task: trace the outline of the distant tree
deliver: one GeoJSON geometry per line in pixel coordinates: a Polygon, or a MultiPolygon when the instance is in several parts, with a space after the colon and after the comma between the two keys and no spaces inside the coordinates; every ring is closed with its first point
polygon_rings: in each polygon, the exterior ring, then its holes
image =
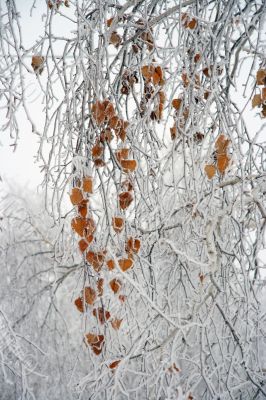
{"type": "MultiPolygon", "coordinates": [[[[263,120],[266,115],[266,69],[263,51],[263,24],[266,6],[264,1],[221,0],[173,2],[142,0],[124,2],[51,0],[47,2],[43,31],[31,48],[25,49],[22,42],[23,22],[19,19],[18,2],[6,1],[1,10],[1,27],[3,103],[7,111],[8,123],[5,127],[17,138],[19,130],[16,114],[19,109],[24,109],[35,134],[39,135],[40,145],[37,157],[43,168],[46,193],[46,209],[53,222],[55,232],[51,246],[56,274],[62,263],[67,263],[73,284],[66,302],[75,294],[71,307],[80,315],[80,351],[76,360],[73,351],[72,378],[78,383],[76,395],[80,399],[196,399],[262,399],[266,397],[265,373],[266,361],[262,354],[265,343],[265,316],[260,304],[263,279],[261,272],[265,265],[261,255],[265,244],[266,209],[265,141],[262,136],[263,120]],[[44,122],[38,126],[27,102],[26,89],[27,77],[36,74],[36,83],[43,102],[44,122]],[[249,130],[246,113],[259,123],[257,131],[249,130]],[[72,24],[72,32],[58,30],[59,20],[72,24]],[[257,116],[249,112],[252,107],[259,111],[257,116]]],[[[32,11],[40,6],[34,1],[32,11]]],[[[53,308],[53,295],[49,302],[53,308]]]]}

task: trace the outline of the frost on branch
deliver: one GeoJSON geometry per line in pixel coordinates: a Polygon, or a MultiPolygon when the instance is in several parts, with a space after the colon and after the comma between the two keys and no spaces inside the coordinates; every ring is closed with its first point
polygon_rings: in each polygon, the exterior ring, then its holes
{"type": "MultiPolygon", "coordinates": [[[[70,327],[75,320],[76,331],[68,333],[75,342],[70,352],[71,387],[75,387],[79,396],[92,396],[96,399],[177,399],[257,399],[265,397],[265,359],[259,355],[265,343],[265,318],[259,303],[264,280],[261,274],[264,265],[261,253],[265,239],[265,169],[262,130],[249,130],[246,114],[258,121],[265,116],[265,61],[262,56],[261,27],[265,13],[263,1],[257,0],[247,5],[238,1],[152,2],[148,1],[111,3],[101,1],[65,2],[52,1],[45,4],[44,34],[33,39],[37,41],[28,51],[15,45],[13,74],[19,73],[18,106],[4,75],[2,79],[7,89],[4,98],[12,133],[17,132],[16,113],[21,107],[35,127],[23,86],[24,75],[32,74],[42,94],[43,119],[37,157],[43,169],[47,210],[57,231],[51,245],[55,271],[64,271],[55,282],[67,289],[62,302],[68,305],[70,327]],[[73,29],[57,33],[57,21],[71,22],[73,29]],[[251,66],[246,64],[247,55],[254,61],[251,66]],[[33,64],[26,63],[28,53],[33,64]]],[[[5,19],[11,25],[21,26],[13,2],[7,2],[5,19]]],[[[18,41],[12,30],[5,29],[6,43],[18,41]]],[[[55,289],[49,303],[59,319],[60,310],[53,303],[58,293],[55,289]]],[[[6,68],[12,65],[3,57],[6,68]]],[[[62,342],[69,335],[63,333],[62,342]]]]}

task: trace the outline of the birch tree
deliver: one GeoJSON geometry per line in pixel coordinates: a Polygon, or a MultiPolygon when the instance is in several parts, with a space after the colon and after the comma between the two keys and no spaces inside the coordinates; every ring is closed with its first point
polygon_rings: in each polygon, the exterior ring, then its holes
{"type": "Polygon", "coordinates": [[[3,90],[1,99],[7,120],[3,126],[19,145],[18,113],[24,112],[40,145],[36,158],[43,171],[46,210],[58,231],[53,240],[53,259],[56,265],[70,262],[73,287],[67,300],[79,318],[78,353],[72,355],[71,383],[77,399],[263,399],[266,395],[265,377],[266,361],[262,350],[265,345],[265,313],[260,302],[263,286],[266,208],[265,143],[263,132],[266,113],[266,70],[264,50],[265,4],[263,0],[157,1],[62,1],[34,2],[31,9],[32,17],[41,8],[43,27],[28,49],[23,46],[23,22],[19,13],[20,3],[12,0],[1,3],[1,79],[3,90]],[[27,81],[33,74],[43,111],[37,116],[32,114],[27,99],[27,81]],[[64,23],[73,28],[63,30],[64,23]]]}

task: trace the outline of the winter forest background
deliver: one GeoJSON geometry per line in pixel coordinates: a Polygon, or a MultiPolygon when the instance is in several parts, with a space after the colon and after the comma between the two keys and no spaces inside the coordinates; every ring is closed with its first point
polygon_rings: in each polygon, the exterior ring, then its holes
{"type": "Polygon", "coordinates": [[[251,400],[266,399],[266,317],[265,268],[266,184],[265,133],[266,99],[265,18],[266,4],[264,0],[133,0],[129,1],[105,0],[0,0],[0,173],[1,177],[0,264],[0,400],[18,399],[23,400],[154,400],[251,400]]]}

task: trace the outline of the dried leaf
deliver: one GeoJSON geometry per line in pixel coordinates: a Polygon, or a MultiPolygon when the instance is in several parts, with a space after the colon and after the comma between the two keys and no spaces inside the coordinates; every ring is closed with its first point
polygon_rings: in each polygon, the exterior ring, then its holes
{"type": "Polygon", "coordinates": [[[111,129],[115,129],[119,128],[120,119],[116,116],[113,116],[109,121],[109,126],[111,129]]]}
{"type": "Polygon", "coordinates": [[[214,176],[216,172],[216,167],[213,165],[205,165],[205,168],[204,169],[206,174],[208,178],[208,179],[212,179],[214,176]]]}
{"type": "Polygon", "coordinates": [[[97,281],[97,285],[98,295],[101,296],[103,295],[104,279],[102,278],[101,278],[97,281]]]}
{"type": "Polygon", "coordinates": [[[76,188],[72,188],[71,195],[70,194],[70,199],[73,205],[77,205],[83,201],[83,197],[82,193],[80,189],[75,187],[76,188]]]}
{"type": "Polygon", "coordinates": [[[118,297],[121,302],[124,303],[126,299],[126,296],[121,294],[118,296],[118,297]]]}
{"type": "Polygon", "coordinates": [[[99,272],[101,269],[105,259],[106,251],[97,252],[89,251],[86,256],[87,261],[89,262],[96,272],[99,272]]]}
{"type": "Polygon", "coordinates": [[[129,148],[121,148],[115,152],[115,155],[119,163],[121,163],[121,160],[124,160],[128,158],[130,150],[129,148]]]}
{"type": "Polygon", "coordinates": [[[105,163],[103,159],[99,158],[95,159],[94,158],[94,163],[96,168],[104,167],[105,165],[105,163]]]}
{"type": "Polygon", "coordinates": [[[124,226],[124,219],[121,217],[113,217],[112,220],[112,224],[113,228],[116,233],[120,233],[123,230],[124,226]]]}
{"type": "Polygon", "coordinates": [[[105,107],[104,115],[105,113],[105,119],[108,121],[115,116],[115,111],[114,106],[109,100],[105,100],[103,103],[105,107]]]}
{"type": "Polygon", "coordinates": [[[258,107],[261,106],[262,102],[262,99],[260,94],[255,94],[252,100],[252,105],[253,109],[254,107],[258,107]]]}
{"type": "Polygon", "coordinates": [[[181,370],[177,367],[175,363],[173,363],[173,368],[176,372],[180,372],[181,370]]]}
{"type": "Polygon", "coordinates": [[[196,132],[193,136],[194,140],[197,142],[201,142],[204,138],[205,137],[204,134],[203,134],[200,132],[196,132]]]}
{"type": "Polygon", "coordinates": [[[192,18],[188,23],[188,28],[191,29],[195,29],[195,28],[197,25],[197,20],[194,18],[192,18]]]}
{"type": "Polygon", "coordinates": [[[263,89],[262,87],[261,95],[263,104],[265,105],[266,99],[266,87],[264,87],[263,89]]]}
{"type": "Polygon", "coordinates": [[[114,19],[114,17],[111,18],[106,20],[106,23],[107,27],[110,27],[114,19]]]}
{"type": "Polygon", "coordinates": [[[133,263],[132,259],[127,258],[123,258],[123,259],[118,260],[119,264],[120,267],[123,272],[124,272],[131,268],[133,264],[133,263]]]}
{"type": "Polygon", "coordinates": [[[94,289],[90,287],[85,287],[84,290],[84,295],[86,303],[90,305],[93,305],[97,297],[96,293],[94,289]]]}
{"type": "Polygon", "coordinates": [[[210,72],[209,68],[207,67],[205,67],[202,71],[205,76],[209,78],[210,78],[211,73],[210,72]]]}
{"type": "Polygon", "coordinates": [[[82,239],[78,242],[79,248],[82,253],[85,252],[88,246],[88,244],[86,240],[82,239]]]}
{"type": "Polygon", "coordinates": [[[183,82],[184,87],[187,87],[189,85],[190,81],[188,77],[187,73],[182,73],[181,77],[183,82]]]}
{"type": "Polygon", "coordinates": [[[115,31],[114,30],[111,34],[110,39],[110,43],[112,44],[117,48],[118,48],[122,41],[122,39],[120,35],[115,31]]]}
{"type": "Polygon", "coordinates": [[[215,143],[216,152],[219,154],[223,154],[226,153],[228,145],[229,145],[230,140],[225,137],[225,135],[221,134],[217,139],[215,143]]]}
{"type": "Polygon", "coordinates": [[[101,102],[97,100],[92,106],[92,115],[94,119],[97,124],[98,125],[102,125],[105,119],[105,105],[101,102]]]}
{"type": "Polygon", "coordinates": [[[120,327],[123,320],[124,319],[120,319],[116,318],[111,321],[111,326],[112,324],[113,329],[118,330],[119,330],[120,327]]]}
{"type": "Polygon", "coordinates": [[[140,240],[132,237],[129,237],[126,243],[125,249],[127,253],[133,253],[137,254],[139,252],[141,245],[141,244],[140,240]]]}
{"type": "Polygon", "coordinates": [[[103,153],[104,148],[102,144],[100,143],[96,143],[92,148],[91,153],[92,151],[92,157],[95,159],[97,159],[101,157],[103,153]]]}
{"type": "Polygon", "coordinates": [[[104,324],[110,317],[111,316],[109,311],[105,311],[103,307],[99,307],[98,309],[93,309],[93,316],[95,316],[98,320],[101,323],[99,324],[104,324]]]}
{"type": "Polygon", "coordinates": [[[81,217],[86,218],[87,216],[87,206],[88,200],[82,200],[78,205],[78,212],[81,217]]]}
{"type": "Polygon", "coordinates": [[[85,236],[85,228],[87,227],[88,223],[88,219],[80,217],[76,217],[72,219],[71,224],[72,229],[79,235],[81,236],[85,236]]]}
{"type": "Polygon", "coordinates": [[[201,284],[203,283],[204,279],[204,275],[201,273],[199,273],[199,277],[201,284]]]}
{"type": "Polygon", "coordinates": [[[83,313],[84,312],[84,308],[83,299],[80,297],[78,297],[75,301],[74,303],[78,310],[83,313]]]}
{"type": "Polygon", "coordinates": [[[121,165],[123,169],[124,173],[125,171],[126,173],[135,171],[137,167],[137,163],[136,160],[123,160],[122,158],[121,163],[121,165]]]}
{"type": "Polygon", "coordinates": [[[124,210],[125,209],[129,207],[133,200],[133,197],[131,193],[129,192],[123,192],[119,194],[119,202],[120,208],[124,210]]]}
{"type": "Polygon", "coordinates": [[[102,143],[106,142],[110,143],[112,141],[113,137],[112,132],[110,128],[107,128],[101,132],[100,136],[100,140],[102,143]]]}
{"type": "Polygon", "coordinates": [[[115,361],[110,364],[109,365],[110,370],[111,369],[115,369],[119,364],[121,361],[122,360],[117,360],[115,361]]]}
{"type": "Polygon", "coordinates": [[[266,69],[260,69],[257,71],[256,78],[257,85],[265,85],[266,83],[266,69]]]}
{"type": "Polygon", "coordinates": [[[197,52],[194,56],[194,62],[196,63],[201,59],[201,55],[198,53],[197,52]]]}
{"type": "Polygon", "coordinates": [[[173,107],[177,110],[179,110],[181,106],[182,102],[182,99],[173,99],[172,104],[173,107]]]}
{"type": "Polygon", "coordinates": [[[148,66],[144,66],[141,68],[141,72],[143,77],[146,81],[146,82],[150,82],[152,78],[154,71],[154,66],[152,65],[146,65],[148,66]]]}
{"type": "Polygon", "coordinates": [[[109,282],[109,285],[111,289],[115,294],[121,289],[122,285],[121,281],[119,279],[115,278],[113,279],[109,282]]]}
{"type": "Polygon", "coordinates": [[[83,191],[86,193],[92,194],[93,192],[93,178],[90,176],[88,176],[83,178],[83,191]]]}
{"type": "Polygon", "coordinates": [[[173,139],[174,141],[177,135],[177,128],[175,124],[173,127],[170,127],[170,132],[172,141],[173,139]]]}
{"type": "Polygon", "coordinates": [[[224,174],[225,171],[229,164],[230,159],[229,158],[227,155],[228,154],[217,154],[217,167],[218,171],[222,174],[224,174]]]}
{"type": "Polygon", "coordinates": [[[111,259],[107,261],[107,266],[110,271],[114,269],[115,269],[115,264],[114,260],[111,259]]]}
{"type": "Polygon", "coordinates": [[[163,71],[161,67],[159,66],[158,66],[154,68],[154,71],[152,75],[153,83],[154,85],[158,85],[158,84],[162,86],[164,83],[163,75],[163,71]]]}
{"type": "Polygon", "coordinates": [[[36,74],[41,74],[43,72],[44,66],[44,57],[35,55],[37,56],[32,56],[32,60],[31,65],[33,69],[36,74]]]}
{"type": "Polygon", "coordinates": [[[121,187],[126,191],[131,191],[133,190],[133,186],[132,182],[128,179],[126,180],[121,183],[121,187]]]}
{"type": "Polygon", "coordinates": [[[104,343],[104,336],[100,334],[98,335],[91,333],[89,333],[85,335],[87,342],[91,347],[93,351],[96,355],[99,355],[102,351],[102,350],[104,343]]]}

